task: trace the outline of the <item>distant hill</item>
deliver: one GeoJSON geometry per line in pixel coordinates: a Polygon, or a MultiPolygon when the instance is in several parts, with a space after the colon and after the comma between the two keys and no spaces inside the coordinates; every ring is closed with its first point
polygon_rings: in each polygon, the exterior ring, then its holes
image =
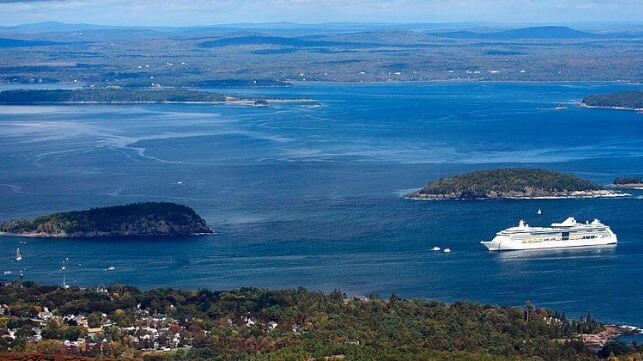
{"type": "Polygon", "coordinates": [[[643,91],[639,90],[635,90],[631,91],[625,91],[613,93],[589,95],[582,99],[582,104],[591,107],[614,108],[631,109],[636,110],[643,109],[643,91]]]}
{"type": "Polygon", "coordinates": [[[485,39],[504,40],[527,39],[570,39],[597,38],[602,36],[597,34],[575,30],[568,27],[560,26],[543,26],[539,27],[535,27],[521,28],[497,32],[489,32],[489,33],[465,31],[443,32],[432,33],[432,35],[439,37],[461,39],[485,39]]]}
{"type": "Polygon", "coordinates": [[[152,236],[169,236],[188,235],[198,233],[212,233],[206,222],[189,207],[168,202],[145,202],[111,207],[95,208],[87,210],[57,213],[39,217],[33,220],[24,219],[4,222],[0,227],[0,231],[20,235],[42,237],[60,237],[83,238],[111,237],[152,236]]]}
{"type": "Polygon", "coordinates": [[[609,195],[609,191],[602,190],[598,185],[571,175],[558,172],[540,169],[509,168],[473,172],[442,179],[428,183],[425,187],[409,196],[410,198],[427,199],[474,199],[497,198],[535,198],[539,197],[548,198],[591,197],[609,195]]]}
{"type": "Polygon", "coordinates": [[[75,31],[78,31],[90,29],[102,29],[109,28],[109,26],[105,26],[88,24],[72,24],[51,21],[47,22],[43,22],[26,24],[11,26],[1,26],[0,30],[4,32],[8,32],[26,34],[30,34],[50,32],[75,31]]]}

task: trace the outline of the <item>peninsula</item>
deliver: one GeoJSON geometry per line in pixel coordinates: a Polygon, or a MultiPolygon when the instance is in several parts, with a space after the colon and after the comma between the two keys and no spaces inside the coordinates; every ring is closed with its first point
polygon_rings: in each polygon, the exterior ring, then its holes
{"type": "Polygon", "coordinates": [[[266,106],[269,102],[290,103],[307,103],[318,104],[309,98],[273,98],[269,99],[263,98],[249,98],[219,94],[219,93],[182,88],[109,88],[60,89],[50,89],[28,90],[24,89],[0,91],[0,105],[48,105],[71,104],[228,104],[243,105],[266,106]]]}
{"type": "Polygon", "coordinates": [[[0,231],[6,235],[11,235],[35,237],[80,238],[153,236],[173,236],[208,233],[213,233],[203,219],[192,209],[186,206],[168,202],[147,202],[99,208],[94,208],[87,210],[57,213],[38,217],[33,220],[24,219],[7,221],[0,225],[0,231]]]}
{"type": "Polygon", "coordinates": [[[421,189],[406,196],[412,199],[440,200],[445,199],[484,199],[507,198],[523,199],[546,198],[581,198],[614,197],[624,195],[618,192],[607,190],[589,181],[570,175],[554,171],[539,169],[510,168],[506,169],[485,170],[467,173],[431,182],[421,189]]]}
{"type": "Polygon", "coordinates": [[[604,108],[628,110],[636,110],[638,111],[643,110],[643,91],[635,90],[631,91],[625,91],[613,93],[589,95],[583,98],[581,105],[584,106],[594,108],[604,108]]]}

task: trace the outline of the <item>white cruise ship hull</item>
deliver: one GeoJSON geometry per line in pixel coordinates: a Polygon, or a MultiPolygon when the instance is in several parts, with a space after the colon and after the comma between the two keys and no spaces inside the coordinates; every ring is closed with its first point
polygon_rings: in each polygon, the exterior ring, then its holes
{"type": "Polygon", "coordinates": [[[611,230],[609,226],[602,224],[599,220],[595,219],[591,222],[579,223],[572,217],[568,217],[563,223],[554,223],[549,227],[531,227],[521,220],[518,226],[508,228],[497,233],[495,238],[490,241],[482,241],[481,243],[491,251],[504,251],[519,250],[542,249],[557,249],[562,248],[585,247],[608,245],[617,243],[617,237],[611,230]]]}
{"type": "Polygon", "coordinates": [[[492,241],[484,242],[486,241],[480,242],[491,251],[507,251],[518,250],[541,249],[569,248],[578,247],[586,247],[608,245],[617,243],[617,237],[613,233],[606,237],[593,239],[564,240],[544,241],[537,242],[532,240],[512,240],[505,236],[496,236],[492,241]]]}

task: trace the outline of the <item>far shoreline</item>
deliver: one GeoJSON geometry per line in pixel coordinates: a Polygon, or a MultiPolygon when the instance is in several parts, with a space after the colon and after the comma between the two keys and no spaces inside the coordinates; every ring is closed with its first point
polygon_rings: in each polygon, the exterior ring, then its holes
{"type": "Polygon", "coordinates": [[[624,198],[631,197],[631,194],[606,190],[601,190],[597,191],[583,192],[584,193],[591,193],[589,194],[567,195],[562,195],[558,196],[554,195],[550,196],[505,196],[491,197],[467,198],[444,195],[429,194],[425,195],[420,195],[418,192],[405,195],[405,199],[424,201],[429,201],[468,200],[476,201],[481,200],[511,199],[514,200],[548,200],[571,199],[596,199],[600,198],[609,199],[624,198]]]}
{"type": "Polygon", "coordinates": [[[580,102],[576,104],[581,108],[594,109],[603,109],[614,110],[629,111],[633,111],[639,113],[639,112],[643,112],[643,108],[631,108],[625,107],[605,106],[594,106],[588,105],[584,102],[580,102]]]}
{"type": "Polygon", "coordinates": [[[315,100],[311,98],[297,98],[289,99],[273,98],[247,99],[239,98],[239,99],[219,101],[197,101],[193,102],[185,101],[72,101],[48,102],[0,103],[0,106],[55,106],[78,105],[151,105],[155,104],[164,105],[233,105],[257,107],[267,107],[270,103],[287,104],[308,103],[313,102],[317,104],[315,100]],[[256,104],[256,100],[265,100],[269,104],[256,104]]]}
{"type": "Polygon", "coordinates": [[[628,184],[613,184],[609,185],[609,187],[619,189],[626,189],[643,190],[643,183],[632,183],[628,184]]]}

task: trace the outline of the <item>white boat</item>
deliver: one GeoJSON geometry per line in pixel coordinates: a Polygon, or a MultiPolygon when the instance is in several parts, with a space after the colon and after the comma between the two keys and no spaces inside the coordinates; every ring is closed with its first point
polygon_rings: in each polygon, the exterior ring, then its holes
{"type": "Polygon", "coordinates": [[[432,250],[433,251],[440,251],[441,249],[442,248],[435,246],[437,247],[433,247],[432,250]]]}
{"type": "Polygon", "coordinates": [[[539,208],[537,212],[538,215],[541,215],[542,213],[541,209],[539,208]]]}
{"type": "Polygon", "coordinates": [[[617,237],[611,230],[609,226],[603,224],[597,219],[591,222],[579,223],[571,216],[561,223],[554,223],[549,227],[531,227],[522,220],[520,221],[518,226],[508,228],[497,233],[494,239],[490,241],[484,241],[480,242],[491,251],[501,251],[535,249],[580,247],[595,246],[613,244],[617,244],[617,237]]]}
{"type": "Polygon", "coordinates": [[[451,252],[450,248],[445,248],[443,252],[446,253],[450,253],[451,252]]]}
{"type": "Polygon", "coordinates": [[[65,258],[62,263],[61,271],[63,272],[63,281],[61,287],[65,289],[68,289],[69,287],[70,286],[66,284],[66,265],[65,265],[68,258],[65,258]]]}
{"type": "Polygon", "coordinates": [[[20,249],[18,248],[16,249],[16,253],[15,260],[17,261],[21,261],[22,259],[21,252],[20,254],[20,249]]]}
{"type": "Polygon", "coordinates": [[[115,269],[115,267],[113,266],[111,266],[106,269],[104,270],[107,271],[114,271],[115,269]]]}

